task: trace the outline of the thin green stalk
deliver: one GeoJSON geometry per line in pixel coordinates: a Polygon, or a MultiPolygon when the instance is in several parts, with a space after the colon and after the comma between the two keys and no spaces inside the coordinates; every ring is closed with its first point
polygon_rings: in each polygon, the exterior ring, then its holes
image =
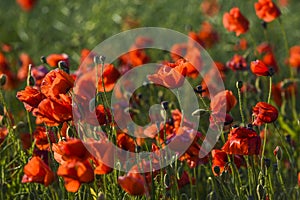
{"type": "Polygon", "coordinates": [[[242,124],[245,125],[245,119],[243,111],[242,99],[241,94],[241,88],[238,86],[237,85],[238,93],[239,107],[241,118],[242,120],[242,124]]]}
{"type": "MultiPolygon", "coordinates": [[[[264,171],[263,168],[263,164],[265,149],[267,137],[267,129],[268,125],[266,122],[264,129],[264,137],[262,150],[261,159],[261,168],[262,172],[264,171]]],[[[267,103],[270,103],[271,96],[272,86],[272,76],[270,76],[269,79],[269,91],[268,96],[267,103]]]]}

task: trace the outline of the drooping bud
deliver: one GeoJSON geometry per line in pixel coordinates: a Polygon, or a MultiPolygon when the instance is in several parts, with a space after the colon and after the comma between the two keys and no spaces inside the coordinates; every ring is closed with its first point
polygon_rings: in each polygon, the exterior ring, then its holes
{"type": "Polygon", "coordinates": [[[40,59],[41,63],[43,64],[47,64],[47,61],[45,56],[41,56],[40,59]]]}
{"type": "Polygon", "coordinates": [[[69,74],[69,69],[66,62],[64,61],[59,61],[58,63],[58,67],[62,70],[69,74]]]}
{"type": "Polygon", "coordinates": [[[0,77],[0,86],[4,86],[6,82],[7,78],[5,74],[1,74],[0,77]]]}
{"type": "Polygon", "coordinates": [[[277,160],[281,160],[282,158],[282,150],[280,146],[277,146],[274,150],[273,152],[275,157],[276,157],[277,160]]]}
{"type": "Polygon", "coordinates": [[[237,89],[241,89],[243,85],[243,82],[241,81],[237,81],[236,84],[237,89]]]}
{"type": "Polygon", "coordinates": [[[163,101],[162,100],[161,105],[164,110],[168,110],[169,106],[169,105],[168,101],[163,101]]]}

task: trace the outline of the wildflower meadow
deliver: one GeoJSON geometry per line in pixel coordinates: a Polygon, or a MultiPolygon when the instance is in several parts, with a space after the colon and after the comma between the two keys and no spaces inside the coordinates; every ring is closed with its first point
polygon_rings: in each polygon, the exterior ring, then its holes
{"type": "Polygon", "coordinates": [[[203,199],[288,200],[300,200],[300,96],[299,92],[300,78],[300,2],[296,0],[196,0],[185,1],[175,0],[126,0],[76,1],[58,0],[1,0],[0,8],[0,199],[75,199],[79,200],[142,199],[199,200],[203,199]]]}

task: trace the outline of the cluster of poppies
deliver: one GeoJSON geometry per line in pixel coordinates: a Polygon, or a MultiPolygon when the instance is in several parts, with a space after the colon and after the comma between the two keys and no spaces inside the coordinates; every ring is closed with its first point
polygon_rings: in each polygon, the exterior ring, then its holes
{"type": "MultiPolygon", "coordinates": [[[[259,131],[263,125],[267,131],[267,125],[276,121],[279,115],[277,108],[270,101],[272,92],[274,103],[279,107],[287,99],[296,94],[297,85],[293,80],[287,79],[272,85],[271,80],[268,101],[261,101],[252,106],[251,116],[244,117],[240,92],[257,92],[257,87],[238,81],[237,86],[239,98],[236,98],[233,91],[228,90],[217,92],[208,89],[217,87],[214,77],[217,72],[225,82],[228,71],[251,71],[254,78],[264,76],[272,80],[272,76],[280,71],[272,45],[268,43],[263,43],[257,46],[254,53],[259,59],[250,61],[241,53],[248,49],[248,41],[243,38],[232,48],[235,53],[226,63],[214,62],[215,67],[209,69],[199,82],[198,78],[206,63],[202,58],[201,45],[207,49],[217,44],[220,36],[209,22],[203,22],[198,32],[190,31],[188,42],[176,44],[171,48],[170,60],[162,61],[157,70],[147,77],[150,82],[169,89],[181,88],[186,78],[196,82],[195,91],[201,100],[210,104],[203,110],[211,115],[208,120],[209,128],[220,131],[224,144],[217,146],[200,159],[201,145],[205,137],[188,118],[178,109],[169,110],[168,101],[161,102],[163,109],[171,111],[168,119],[158,124],[154,124],[143,130],[122,129],[117,126],[116,120],[126,124],[123,114],[127,109],[121,101],[126,101],[126,89],[131,87],[133,83],[128,80],[124,86],[115,85],[120,77],[133,68],[149,62],[150,57],[144,48],[152,43],[152,38],[142,37],[137,38],[126,54],[119,57],[116,65],[105,63],[105,58],[87,49],[81,50],[80,68],[73,71],[67,54],[53,54],[42,58],[42,66],[35,66],[27,54],[20,54],[21,67],[13,74],[5,55],[9,51],[9,46],[3,46],[0,55],[0,85],[5,90],[17,88],[18,84],[27,81],[25,89],[18,91],[16,96],[24,105],[26,112],[35,118],[34,124],[28,116],[29,137],[22,139],[24,149],[33,153],[24,168],[22,183],[36,182],[48,186],[60,178],[64,180],[66,191],[77,192],[82,184],[95,181],[95,175],[111,174],[116,157],[124,163],[127,158],[114,149],[114,145],[125,151],[135,153],[145,149],[150,150],[155,155],[152,160],[141,160],[130,165],[128,172],[118,177],[117,182],[124,191],[132,195],[149,195],[154,186],[153,182],[158,176],[162,177],[168,173],[166,169],[161,169],[160,154],[162,149],[168,145],[174,151],[183,144],[190,143],[189,147],[178,157],[178,161],[183,163],[190,168],[195,168],[201,165],[209,165],[211,160],[212,172],[217,178],[226,172],[232,173],[232,162],[238,168],[246,166],[245,156],[263,157],[262,143],[259,131]],[[78,129],[82,128],[82,124],[105,127],[102,132],[95,129],[94,134],[98,139],[93,138],[83,141],[78,129]],[[107,94],[113,91],[119,102],[111,107],[106,102],[107,94]],[[241,123],[230,112],[240,103],[241,123]],[[136,137],[127,135],[130,130],[136,137]],[[146,138],[138,138],[142,133],[146,138]],[[1,83],[4,75],[6,80],[1,83]],[[79,119],[75,123],[74,118],[79,119]],[[147,148],[150,142],[151,148],[147,148]]],[[[223,16],[223,25],[230,32],[235,32],[237,37],[249,31],[249,21],[236,6],[223,16]]],[[[259,0],[254,6],[258,18],[268,23],[280,17],[281,12],[272,0],[259,0]]],[[[166,186],[167,191],[175,185],[180,188],[188,184],[194,184],[196,179],[185,171],[178,176],[170,176],[171,184],[166,186]]],[[[298,73],[300,66],[300,46],[294,46],[290,48],[287,64],[298,73]]],[[[202,12],[209,16],[215,15],[220,9],[216,0],[201,2],[202,12]]],[[[0,127],[0,145],[5,139],[12,124],[0,127]]],[[[36,1],[18,1],[24,10],[30,10],[36,1]]],[[[0,115],[11,117],[7,108],[0,115]]],[[[280,151],[277,147],[274,152],[275,156],[279,157],[280,151]]]]}

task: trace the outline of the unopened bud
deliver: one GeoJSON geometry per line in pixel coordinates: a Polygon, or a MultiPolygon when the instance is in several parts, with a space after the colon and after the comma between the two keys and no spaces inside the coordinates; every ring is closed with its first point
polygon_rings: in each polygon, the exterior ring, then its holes
{"type": "Polygon", "coordinates": [[[277,146],[274,150],[273,152],[275,157],[277,158],[275,159],[281,160],[282,158],[282,150],[280,146],[277,146]]]}
{"type": "Polygon", "coordinates": [[[40,59],[41,63],[43,64],[47,64],[47,61],[45,56],[41,56],[40,59]]]}
{"type": "Polygon", "coordinates": [[[239,89],[241,89],[243,85],[243,82],[241,81],[237,81],[236,83],[236,87],[239,89]]]}
{"type": "Polygon", "coordinates": [[[265,163],[266,168],[269,168],[271,164],[271,160],[269,158],[265,158],[264,161],[264,165],[265,163]]]}
{"type": "Polygon", "coordinates": [[[215,166],[213,169],[215,173],[219,175],[220,173],[220,167],[219,166],[215,166]]]}
{"type": "Polygon", "coordinates": [[[168,101],[163,101],[162,100],[161,105],[164,110],[168,110],[169,105],[168,101]]]}
{"type": "Polygon", "coordinates": [[[34,86],[35,84],[35,80],[33,76],[29,76],[29,78],[27,80],[27,86],[34,86]]]}
{"type": "Polygon", "coordinates": [[[261,24],[264,29],[267,29],[267,22],[263,21],[262,20],[261,24]]]}
{"type": "Polygon", "coordinates": [[[66,62],[64,61],[60,61],[59,60],[58,65],[59,68],[67,73],[69,73],[69,69],[66,62]]]}
{"type": "Polygon", "coordinates": [[[0,86],[4,86],[6,82],[7,78],[5,74],[1,74],[0,77],[0,86]]]}
{"type": "Polygon", "coordinates": [[[273,76],[275,72],[273,68],[271,66],[269,69],[269,76],[273,76]]]}

